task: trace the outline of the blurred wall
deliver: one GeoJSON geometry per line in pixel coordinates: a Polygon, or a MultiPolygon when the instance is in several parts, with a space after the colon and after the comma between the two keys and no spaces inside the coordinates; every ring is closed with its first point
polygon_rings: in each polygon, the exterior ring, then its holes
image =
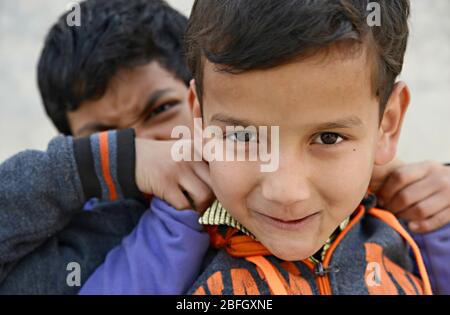
{"type": "MultiPolygon", "coordinates": [[[[0,0],[0,161],[26,148],[44,149],[50,138],[56,135],[56,131],[46,117],[42,107],[36,81],[36,66],[46,32],[71,1],[63,0],[0,0]]],[[[450,0],[411,0],[412,5],[411,36],[402,77],[410,86],[413,98],[400,144],[399,156],[406,161],[418,161],[426,159],[432,159],[440,161],[450,161],[450,20],[447,16],[450,12],[450,0]]],[[[190,10],[193,0],[169,0],[168,2],[187,15],[190,10]]]]}

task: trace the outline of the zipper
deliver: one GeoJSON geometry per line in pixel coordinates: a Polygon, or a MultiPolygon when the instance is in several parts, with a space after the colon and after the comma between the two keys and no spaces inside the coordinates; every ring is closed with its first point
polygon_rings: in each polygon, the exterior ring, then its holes
{"type": "Polygon", "coordinates": [[[332,295],[331,285],[330,283],[329,274],[335,272],[339,272],[339,269],[335,267],[327,267],[321,262],[315,264],[308,260],[306,260],[302,261],[306,264],[313,274],[314,274],[319,291],[320,295],[332,295]]]}
{"type": "Polygon", "coordinates": [[[331,286],[329,276],[330,273],[335,273],[339,272],[339,267],[329,266],[329,265],[333,252],[337,245],[354,225],[359,221],[364,214],[364,207],[360,206],[357,213],[354,217],[348,224],[345,228],[337,237],[333,242],[328,250],[325,255],[323,262],[314,263],[308,259],[302,260],[309,268],[314,275],[321,295],[332,295],[331,286]]]}
{"type": "Polygon", "coordinates": [[[331,285],[330,283],[329,274],[331,273],[335,273],[339,272],[339,268],[335,267],[324,267],[324,266],[320,261],[315,267],[314,272],[317,277],[318,285],[319,283],[319,288],[322,287],[321,291],[322,293],[320,294],[328,295],[332,295],[331,285]]]}

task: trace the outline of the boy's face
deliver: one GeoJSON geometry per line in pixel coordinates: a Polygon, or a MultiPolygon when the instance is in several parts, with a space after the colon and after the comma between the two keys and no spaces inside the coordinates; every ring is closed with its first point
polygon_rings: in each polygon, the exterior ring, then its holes
{"type": "MultiPolygon", "coordinates": [[[[321,55],[267,70],[246,72],[238,75],[215,71],[215,66],[206,61],[204,73],[203,116],[205,126],[215,125],[222,127],[239,125],[266,126],[280,126],[279,169],[271,173],[260,173],[260,162],[210,162],[210,168],[213,190],[225,208],[277,257],[287,260],[301,260],[317,252],[342,221],[352,214],[366,193],[374,164],[383,164],[393,158],[403,115],[406,110],[408,100],[407,87],[401,86],[394,91],[401,90],[398,97],[391,97],[383,122],[379,125],[379,103],[372,90],[370,66],[365,53],[353,58],[343,59],[336,51],[331,51],[327,57],[321,55]]],[[[190,100],[194,116],[200,116],[199,103],[191,84],[190,100]]],[[[235,141],[244,137],[227,137],[227,141],[235,141]]]]}
{"type": "Polygon", "coordinates": [[[104,95],[99,99],[84,101],[77,110],[68,113],[68,118],[72,133],[76,137],[86,136],[96,132],[112,129],[118,129],[134,127],[138,137],[162,140],[170,139],[172,128],[178,125],[189,125],[191,120],[189,109],[187,105],[187,94],[188,90],[185,84],[164,68],[158,62],[154,61],[148,64],[130,69],[119,70],[110,82],[104,95]]]}

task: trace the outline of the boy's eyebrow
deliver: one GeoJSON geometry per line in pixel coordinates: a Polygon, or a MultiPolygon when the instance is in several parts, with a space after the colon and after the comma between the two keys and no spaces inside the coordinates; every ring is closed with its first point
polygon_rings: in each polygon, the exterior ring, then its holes
{"type": "MultiPolygon", "coordinates": [[[[161,97],[162,97],[173,90],[169,88],[167,89],[160,89],[153,92],[149,97],[144,107],[138,116],[146,115],[155,105],[161,97]]],[[[86,132],[92,133],[95,132],[106,130],[116,129],[116,127],[114,126],[110,126],[102,124],[103,123],[91,122],[93,123],[88,123],[82,127],[78,130],[77,134],[80,134],[86,132]]]]}
{"type": "Polygon", "coordinates": [[[318,124],[313,126],[316,129],[324,130],[327,129],[347,129],[353,127],[358,127],[363,125],[362,121],[359,117],[355,116],[350,116],[345,118],[344,118],[336,120],[337,121],[332,121],[318,124]]]}
{"type": "Polygon", "coordinates": [[[168,88],[166,89],[160,89],[155,91],[150,95],[142,112],[146,112],[148,110],[152,109],[160,98],[172,91],[174,91],[172,89],[168,88]]]}
{"type": "Polygon", "coordinates": [[[134,121],[129,124],[131,126],[137,123],[140,119],[144,119],[145,120],[149,118],[157,102],[164,96],[169,93],[173,91],[173,89],[168,88],[166,89],[159,89],[153,92],[148,98],[143,108],[136,117],[134,121]]]}
{"type": "Polygon", "coordinates": [[[247,127],[253,125],[249,120],[245,120],[235,118],[226,114],[220,113],[219,113],[212,115],[211,122],[219,122],[224,124],[228,126],[238,126],[247,127]]]}

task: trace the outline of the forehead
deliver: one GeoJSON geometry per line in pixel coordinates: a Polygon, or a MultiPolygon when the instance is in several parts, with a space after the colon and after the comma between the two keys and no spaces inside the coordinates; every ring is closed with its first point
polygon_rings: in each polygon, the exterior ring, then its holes
{"type": "Polygon", "coordinates": [[[273,118],[278,113],[282,116],[291,111],[300,109],[304,111],[308,110],[329,109],[344,107],[349,104],[366,104],[376,98],[372,88],[372,64],[368,53],[363,49],[351,55],[344,55],[339,49],[331,49],[325,53],[320,53],[306,59],[299,59],[277,67],[265,70],[255,70],[237,74],[232,74],[218,71],[216,65],[205,62],[203,86],[204,113],[207,121],[216,111],[234,112],[238,109],[241,114],[249,111],[248,115],[256,115],[255,111],[270,110],[273,118]]]}
{"type": "Polygon", "coordinates": [[[180,92],[186,93],[187,88],[183,82],[163,67],[157,61],[153,61],[145,65],[135,67],[131,69],[120,69],[117,73],[111,80],[104,95],[99,99],[88,100],[75,111],[81,114],[95,114],[103,117],[106,119],[113,119],[125,113],[136,114],[137,112],[154,92],[159,91],[168,90],[168,94],[180,92]]]}
{"type": "Polygon", "coordinates": [[[133,94],[140,91],[145,92],[152,90],[163,88],[168,88],[179,87],[180,85],[184,86],[184,83],[170,72],[160,65],[158,61],[153,61],[147,64],[129,69],[122,69],[118,71],[109,84],[107,94],[116,91],[123,93],[131,92],[133,94]]]}
{"type": "Polygon", "coordinates": [[[73,131],[79,130],[87,124],[95,122],[110,126],[117,126],[126,125],[135,120],[149,102],[155,98],[163,95],[168,98],[175,97],[185,97],[187,93],[187,88],[184,82],[163,67],[157,61],[153,61],[147,64],[129,69],[121,69],[117,73],[111,80],[104,95],[98,99],[93,99],[83,102],[77,110],[68,113],[69,122],[73,131]]]}

